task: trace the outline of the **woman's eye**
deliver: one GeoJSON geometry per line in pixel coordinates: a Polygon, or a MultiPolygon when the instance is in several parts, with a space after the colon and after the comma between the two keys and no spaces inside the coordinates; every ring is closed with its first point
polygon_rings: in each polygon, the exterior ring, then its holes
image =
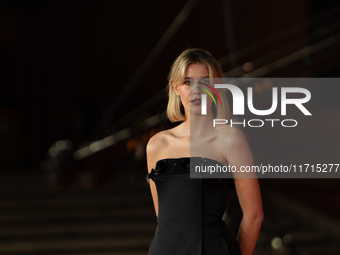
{"type": "Polygon", "coordinates": [[[190,85],[191,84],[189,80],[188,81],[184,81],[185,86],[186,85],[190,85]]]}
{"type": "Polygon", "coordinates": [[[202,80],[202,83],[206,84],[204,85],[209,85],[209,80],[207,78],[206,80],[202,80]]]}

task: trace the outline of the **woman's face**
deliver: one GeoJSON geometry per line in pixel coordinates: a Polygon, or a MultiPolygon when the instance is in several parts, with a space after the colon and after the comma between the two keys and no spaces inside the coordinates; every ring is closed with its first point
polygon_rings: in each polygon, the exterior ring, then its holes
{"type": "Polygon", "coordinates": [[[201,81],[204,78],[209,78],[209,73],[208,68],[204,65],[199,63],[190,64],[186,69],[185,76],[183,84],[178,84],[178,83],[174,85],[175,91],[178,96],[180,96],[186,115],[190,113],[195,114],[201,114],[201,94],[202,90],[198,89],[199,84],[196,82],[190,85],[190,79],[197,79],[197,81],[201,81]]]}

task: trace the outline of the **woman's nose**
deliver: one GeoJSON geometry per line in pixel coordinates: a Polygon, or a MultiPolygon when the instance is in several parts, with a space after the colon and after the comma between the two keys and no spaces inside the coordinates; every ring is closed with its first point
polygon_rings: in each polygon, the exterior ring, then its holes
{"type": "Polygon", "coordinates": [[[193,83],[190,88],[191,88],[191,93],[194,94],[201,94],[201,90],[199,88],[200,86],[201,85],[196,82],[193,82],[193,83]]]}

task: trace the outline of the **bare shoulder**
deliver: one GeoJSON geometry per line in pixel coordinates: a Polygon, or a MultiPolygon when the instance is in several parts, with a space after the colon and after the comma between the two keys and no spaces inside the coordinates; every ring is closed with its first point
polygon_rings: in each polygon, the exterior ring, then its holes
{"type": "Polygon", "coordinates": [[[172,143],[175,136],[174,134],[176,129],[176,127],[174,128],[162,131],[156,134],[152,137],[150,139],[146,148],[148,158],[149,157],[156,158],[154,159],[160,158],[166,154],[166,148],[169,148],[172,143]]]}
{"type": "Polygon", "coordinates": [[[247,141],[246,138],[242,130],[235,127],[232,127],[228,125],[225,125],[219,133],[219,141],[222,143],[226,146],[232,146],[241,145],[248,142],[247,141]]]}
{"type": "Polygon", "coordinates": [[[158,151],[161,147],[162,146],[166,145],[167,142],[169,138],[169,134],[168,130],[163,131],[159,132],[150,138],[147,144],[147,153],[149,154],[153,154],[158,151]]]}
{"type": "Polygon", "coordinates": [[[148,170],[151,171],[151,170],[159,160],[165,158],[169,157],[169,153],[172,155],[173,150],[176,138],[176,127],[174,128],[162,131],[156,134],[150,138],[146,147],[148,170]]]}
{"type": "Polygon", "coordinates": [[[244,135],[243,131],[239,129],[234,127],[226,126],[221,131],[221,138],[217,141],[219,142],[219,146],[222,150],[225,158],[229,164],[236,166],[247,165],[253,165],[253,160],[252,153],[245,135],[244,135]]]}

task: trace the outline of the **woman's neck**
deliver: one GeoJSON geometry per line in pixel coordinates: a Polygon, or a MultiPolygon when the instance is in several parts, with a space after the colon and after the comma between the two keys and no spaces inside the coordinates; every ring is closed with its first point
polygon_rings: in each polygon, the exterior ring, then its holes
{"type": "Polygon", "coordinates": [[[213,121],[214,117],[211,115],[201,115],[187,114],[185,120],[182,124],[183,131],[182,129],[183,134],[187,134],[191,138],[202,137],[210,135],[214,132],[213,121]]]}

